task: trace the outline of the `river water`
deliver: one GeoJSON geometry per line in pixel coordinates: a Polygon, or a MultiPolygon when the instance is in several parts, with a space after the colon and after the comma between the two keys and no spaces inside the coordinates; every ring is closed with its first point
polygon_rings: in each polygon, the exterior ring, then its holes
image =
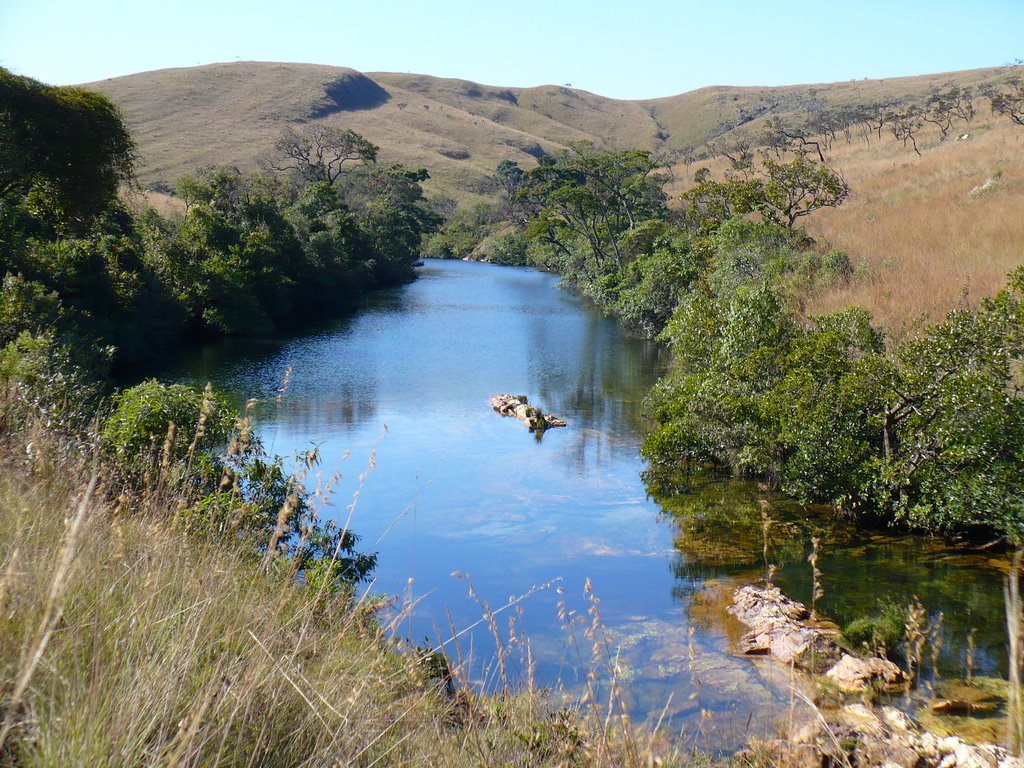
{"type": "Polygon", "coordinates": [[[203,386],[209,380],[241,402],[258,397],[258,431],[267,449],[286,456],[317,445],[323,462],[307,485],[330,491],[321,513],[346,523],[361,537],[359,549],[380,553],[370,594],[390,596],[397,635],[413,643],[443,647],[476,684],[524,683],[532,665],[536,682],[579,697],[593,678],[603,698],[614,692],[634,718],[661,717],[671,732],[717,744],[729,743],[752,730],[767,730],[787,706],[785,673],[729,653],[740,630],[724,611],[731,588],[765,574],[763,509],[769,509],[769,561],[779,568],[776,581],[797,599],[810,599],[810,536],[821,535],[822,610],[841,623],[879,609],[880,601],[906,602],[917,595],[934,621],[943,612],[939,673],[958,677],[966,661],[966,636],[976,628],[976,672],[995,675],[1006,662],[1000,623],[1003,559],[980,550],[953,550],[940,540],[857,530],[823,512],[771,498],[751,484],[705,479],[676,484],[644,481],[642,400],[666,361],[659,346],[629,337],[594,308],[557,286],[556,277],[535,270],[428,260],[414,283],[376,293],[352,315],[286,339],[227,340],[169,361],[160,378],[203,386]],[[566,420],[570,426],[535,437],[519,422],[492,412],[487,398],[501,392],[528,394],[531,403],[566,420]]]}

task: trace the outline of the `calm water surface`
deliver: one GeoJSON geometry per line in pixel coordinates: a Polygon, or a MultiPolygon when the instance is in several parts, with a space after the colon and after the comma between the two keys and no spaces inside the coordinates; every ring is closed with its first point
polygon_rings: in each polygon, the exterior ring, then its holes
{"type": "MultiPolygon", "coordinates": [[[[218,342],[170,364],[161,377],[201,385],[208,380],[241,400],[257,397],[259,432],[267,448],[285,456],[318,444],[321,453],[320,484],[332,486],[331,505],[322,513],[352,524],[363,549],[380,553],[373,591],[416,602],[398,631],[413,642],[435,645],[447,641],[448,655],[468,659],[475,679],[496,684],[495,641],[485,622],[449,640],[480,621],[488,604],[507,644],[511,619],[515,638],[529,637],[539,682],[579,693],[590,667],[592,640],[585,635],[595,601],[613,653],[618,649],[624,701],[636,717],[666,712],[671,729],[693,735],[704,713],[711,713],[717,741],[726,741],[786,710],[785,675],[727,652],[739,629],[723,613],[731,588],[763,573],[760,494],[754,486],[730,482],[701,482],[684,488],[646,487],[638,445],[642,439],[641,400],[657,378],[664,356],[656,345],[627,337],[612,321],[556,285],[556,277],[536,271],[472,263],[428,261],[413,284],[378,293],[354,315],[297,338],[218,342]],[[570,422],[535,439],[520,422],[493,413],[487,399],[499,392],[526,393],[532,403],[570,422]],[[278,392],[288,368],[292,369],[286,393],[278,392]]],[[[999,627],[1002,559],[981,553],[955,554],[934,540],[857,532],[808,510],[772,500],[771,554],[781,586],[805,601],[809,594],[809,535],[823,533],[824,609],[841,622],[877,608],[879,598],[905,602],[916,593],[933,614],[944,612],[943,670],[958,674],[966,632],[978,626],[980,671],[997,672],[1004,654],[999,627]]],[[[523,646],[512,643],[508,675],[523,675],[523,646]]]]}

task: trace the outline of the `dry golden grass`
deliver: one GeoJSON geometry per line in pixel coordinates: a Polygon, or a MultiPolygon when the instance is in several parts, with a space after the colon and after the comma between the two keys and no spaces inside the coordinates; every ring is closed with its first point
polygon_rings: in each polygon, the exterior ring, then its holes
{"type": "MultiPolygon", "coordinates": [[[[960,123],[943,142],[939,131],[928,125],[918,139],[921,156],[883,131],[881,142],[873,132],[869,143],[855,136],[849,145],[841,135],[828,154],[829,163],[841,172],[852,190],[849,198],[838,209],[824,209],[804,219],[802,225],[821,247],[845,249],[857,269],[852,282],[823,289],[808,299],[805,310],[812,315],[835,312],[854,305],[868,309],[881,327],[898,336],[929,320],[934,322],[963,301],[972,306],[1005,287],[1007,273],[1024,263],[1024,130],[1002,117],[989,115],[987,99],[977,100],[978,115],[971,124],[960,123]]],[[[674,198],[691,186],[694,170],[705,166],[719,179],[730,166],[725,158],[717,157],[688,166],[674,165],[668,190],[674,198]]]]}
{"type": "MultiPolygon", "coordinates": [[[[287,576],[260,571],[255,554],[239,546],[186,533],[175,521],[180,499],[160,487],[138,500],[111,499],[110,486],[91,449],[31,424],[0,433],[0,765],[33,766],[529,766],[562,765],[615,766],[690,765],[659,736],[639,730],[592,698],[579,706],[563,708],[530,686],[483,695],[454,667],[454,693],[426,672],[421,650],[399,650],[364,602],[303,587],[287,576]]],[[[587,638],[593,634],[595,671],[611,663],[596,616],[588,615],[587,638]]],[[[493,611],[483,606],[501,652],[508,653],[515,643],[502,635],[493,611]]],[[[0,397],[0,418],[11,401],[0,397]]]]}
{"type": "Polygon", "coordinates": [[[1007,273],[1024,262],[1024,130],[1004,119],[981,116],[968,128],[970,139],[961,141],[951,137],[940,143],[938,132],[925,133],[920,156],[888,137],[882,144],[835,144],[833,162],[844,174],[852,189],[851,198],[839,209],[823,211],[809,218],[807,229],[814,237],[847,251],[855,263],[863,264],[862,274],[848,286],[819,295],[810,304],[811,311],[824,314],[857,304],[868,309],[882,325],[893,330],[904,329],[919,319],[936,320],[964,299],[971,305],[1004,287],[1007,273]],[[991,179],[992,184],[987,191],[971,193],[991,179]]]}
{"type": "Polygon", "coordinates": [[[512,159],[529,168],[539,151],[552,151],[583,138],[600,145],[651,150],[663,158],[690,146],[700,150],[709,139],[756,131],[770,113],[796,123],[803,120],[810,105],[862,104],[884,100],[923,97],[932,88],[952,85],[976,85],[1006,76],[1001,68],[885,80],[764,88],[712,87],[665,98],[641,101],[616,100],[564,86],[508,88],[414,74],[380,73],[363,74],[344,68],[299,64],[238,62],[144,73],[89,84],[121,106],[142,150],[142,184],[169,183],[205,164],[230,164],[252,169],[288,124],[318,121],[355,130],[382,148],[381,160],[429,169],[428,190],[471,202],[490,198],[487,177],[502,160],[512,159]]]}

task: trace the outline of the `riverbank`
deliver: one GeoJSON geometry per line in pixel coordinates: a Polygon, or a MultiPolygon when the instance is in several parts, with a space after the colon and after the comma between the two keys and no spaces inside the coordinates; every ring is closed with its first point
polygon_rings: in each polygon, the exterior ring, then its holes
{"type": "MultiPolygon", "coordinates": [[[[596,703],[566,708],[530,686],[482,696],[434,650],[401,645],[375,615],[376,600],[361,592],[323,590],[261,566],[258,554],[240,542],[189,533],[181,523],[184,499],[160,481],[136,496],[116,493],[117,479],[99,464],[93,442],[70,439],[31,418],[16,427],[7,419],[0,440],[0,666],[4,695],[0,747],[3,763],[17,766],[141,764],[176,766],[413,765],[647,765],[655,758],[682,764],[669,746],[617,719],[604,721],[596,703]]],[[[14,393],[5,391],[0,416],[9,417],[14,393]]]]}
{"type": "MultiPolygon", "coordinates": [[[[768,663],[787,667],[793,702],[782,738],[756,738],[743,750],[743,757],[757,764],[767,761],[770,765],[876,765],[909,768],[1020,768],[1024,762],[999,745],[986,743],[970,719],[996,715],[995,697],[981,685],[973,685],[969,672],[967,681],[951,681],[961,699],[937,698],[937,679],[933,681],[930,702],[920,695],[912,699],[922,653],[930,628],[917,625],[915,616],[909,619],[903,635],[907,670],[868,650],[856,653],[836,626],[769,584],[743,585],[734,591],[729,609],[749,630],[738,642],[738,653],[769,658],[768,663]],[[917,703],[931,722],[928,729],[907,712],[917,703]],[[902,701],[888,695],[903,692],[902,701]],[[802,713],[795,715],[798,701],[802,713]]],[[[1003,737],[1014,717],[1002,722],[1003,737]]],[[[1004,695],[1003,708],[1009,705],[1004,695]]]]}

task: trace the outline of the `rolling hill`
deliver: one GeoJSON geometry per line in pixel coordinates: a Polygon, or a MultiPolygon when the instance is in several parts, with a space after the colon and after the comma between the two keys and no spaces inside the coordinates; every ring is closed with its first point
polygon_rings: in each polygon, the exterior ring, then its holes
{"type": "MultiPolygon", "coordinates": [[[[379,160],[430,169],[428,192],[449,195],[464,204],[491,198],[489,176],[501,160],[512,159],[529,168],[537,157],[581,138],[610,147],[650,149],[669,166],[674,196],[691,184],[694,158],[718,174],[727,168],[714,146],[753,136],[773,114],[792,125],[802,124],[816,109],[921,102],[937,90],[998,84],[1020,70],[1004,67],[906,78],[770,88],[711,87],[647,102],[614,100],[567,87],[508,88],[414,74],[372,73],[315,65],[241,62],[143,73],[89,84],[120,105],[141,149],[140,181],[145,188],[170,191],[176,178],[209,163],[254,168],[286,126],[318,121],[355,130],[381,147],[379,160]]],[[[823,211],[808,220],[807,231],[824,246],[845,249],[857,267],[857,278],[809,297],[808,313],[833,311],[856,303],[868,309],[883,326],[898,334],[963,302],[971,304],[1003,287],[1007,272],[1024,262],[1024,151],[1024,129],[990,113],[988,100],[977,99],[977,117],[948,137],[927,124],[918,136],[919,156],[886,130],[835,140],[828,159],[851,183],[851,196],[841,208],[823,211]]],[[[176,207],[175,200],[149,193],[150,201],[165,209],[176,207]]]]}
{"type": "Polygon", "coordinates": [[[951,85],[978,85],[1005,77],[1003,68],[888,80],[771,88],[709,87],[671,97],[642,101],[614,100],[569,87],[509,88],[415,74],[363,73],[344,68],[299,64],[241,62],[143,73],[86,84],[119,103],[139,143],[142,161],[139,180],[146,186],[172,185],[177,178],[205,164],[232,164],[252,169],[287,125],[317,121],[353,129],[381,147],[381,159],[429,169],[432,176],[429,188],[467,202],[488,195],[488,176],[501,160],[510,159],[529,166],[537,156],[582,139],[613,147],[649,149],[669,159],[688,149],[699,152],[711,139],[727,137],[736,130],[754,130],[771,114],[799,122],[812,108],[920,98],[933,89],[951,85]]]}

